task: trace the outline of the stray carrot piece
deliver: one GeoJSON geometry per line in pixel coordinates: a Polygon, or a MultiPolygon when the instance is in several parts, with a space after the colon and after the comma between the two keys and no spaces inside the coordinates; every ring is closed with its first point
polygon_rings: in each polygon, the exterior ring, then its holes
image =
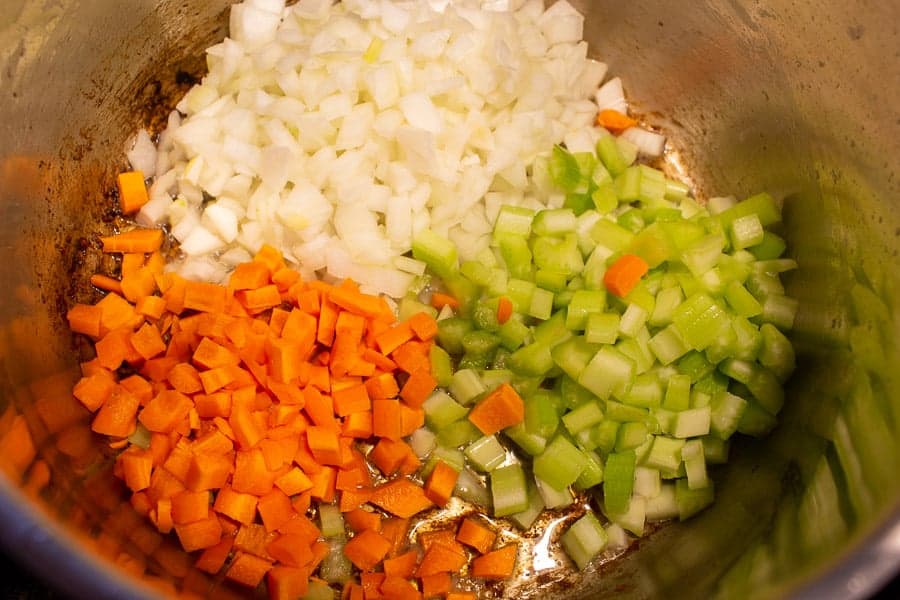
{"type": "Polygon", "coordinates": [[[452,582],[450,574],[445,572],[441,572],[421,577],[422,590],[423,596],[427,599],[437,597],[442,597],[450,592],[452,587],[452,582]]]}
{"type": "Polygon", "coordinates": [[[308,475],[314,486],[309,491],[312,498],[318,499],[326,503],[332,502],[336,492],[336,483],[337,469],[329,466],[323,466],[318,472],[308,475]]]}
{"type": "Polygon", "coordinates": [[[465,554],[465,548],[456,540],[454,528],[445,528],[426,531],[418,534],[417,539],[423,550],[428,551],[434,544],[441,544],[453,550],[457,553],[465,554]]]}
{"type": "Polygon", "coordinates": [[[199,416],[204,419],[210,419],[214,417],[219,417],[228,418],[231,412],[231,395],[227,392],[218,392],[213,394],[197,394],[193,396],[194,404],[199,416]]]}
{"type": "Polygon", "coordinates": [[[365,600],[364,588],[359,584],[352,581],[347,581],[344,585],[341,596],[341,600],[365,600]]]}
{"type": "Polygon", "coordinates": [[[448,591],[445,596],[445,600],[477,600],[477,596],[474,592],[464,591],[460,591],[448,591]]]}
{"type": "Polygon", "coordinates": [[[397,397],[399,390],[395,377],[392,373],[388,372],[370,378],[366,380],[365,384],[369,397],[373,399],[384,399],[397,397]]]}
{"type": "Polygon", "coordinates": [[[472,576],[479,577],[490,579],[505,579],[512,575],[515,565],[518,547],[514,542],[499,549],[485,554],[474,559],[472,566],[472,576]]]}
{"type": "Polygon", "coordinates": [[[403,477],[391,481],[376,487],[370,500],[371,503],[398,517],[408,518],[433,506],[432,501],[427,498],[422,488],[407,478],[403,477]]]}
{"type": "Polygon", "coordinates": [[[482,554],[488,553],[493,545],[496,535],[493,531],[473,518],[465,518],[462,522],[456,536],[458,541],[473,548],[482,554]]]}
{"type": "Polygon", "coordinates": [[[357,289],[352,289],[345,283],[330,289],[328,293],[328,299],[336,305],[343,309],[359,315],[371,318],[379,315],[381,311],[381,303],[378,297],[360,293],[357,289]]]}
{"type": "Polygon", "coordinates": [[[77,304],[69,309],[66,315],[69,327],[73,332],[80,333],[96,338],[100,336],[101,329],[102,307],[95,305],[77,304]]]}
{"type": "Polygon", "coordinates": [[[424,426],[425,422],[425,414],[423,408],[413,408],[401,403],[400,408],[400,418],[401,424],[400,429],[402,437],[410,436],[418,429],[424,426]]]}
{"type": "Polygon", "coordinates": [[[425,342],[420,342],[410,341],[403,344],[393,351],[391,357],[400,369],[410,374],[420,370],[426,371],[430,371],[430,361],[428,350],[430,344],[425,342]]]}
{"type": "Polygon", "coordinates": [[[249,587],[254,588],[259,585],[266,573],[272,568],[273,564],[269,561],[249,553],[238,553],[226,572],[226,578],[249,587]]]}
{"type": "Polygon", "coordinates": [[[344,513],[344,518],[347,524],[354,532],[358,533],[369,528],[380,533],[382,526],[382,517],[377,513],[361,508],[357,508],[344,513]]]}
{"type": "Polygon", "coordinates": [[[631,254],[624,254],[617,259],[606,271],[603,279],[605,287],[613,294],[621,298],[627,295],[637,284],[640,280],[649,270],[649,265],[645,260],[638,256],[631,254]]]}
{"type": "Polygon", "coordinates": [[[356,534],[344,547],[344,554],[356,567],[363,571],[372,570],[377,564],[381,562],[391,548],[391,543],[379,533],[369,528],[356,534]]]}
{"type": "Polygon", "coordinates": [[[210,547],[218,544],[221,539],[222,533],[221,525],[216,517],[212,516],[209,518],[185,524],[175,524],[174,528],[181,544],[185,551],[189,552],[210,547]]]}
{"type": "Polygon", "coordinates": [[[122,288],[121,281],[102,274],[95,274],[90,277],[90,284],[99,289],[106,291],[115,292],[121,294],[122,292],[122,288]]]}
{"type": "Polygon", "coordinates": [[[437,321],[430,315],[424,312],[420,312],[415,314],[408,319],[409,324],[418,339],[422,341],[428,341],[432,339],[437,335],[438,331],[437,321]]]}
{"type": "Polygon", "coordinates": [[[229,517],[242,524],[249,524],[253,522],[256,512],[258,498],[251,494],[235,492],[231,487],[223,486],[218,492],[213,507],[215,511],[229,517]]]}
{"type": "Polygon", "coordinates": [[[596,119],[596,124],[607,129],[614,134],[619,134],[625,130],[637,125],[637,121],[619,111],[612,109],[605,109],[598,112],[596,119]]]}
{"type": "Polygon", "coordinates": [[[392,440],[388,438],[383,438],[378,441],[369,454],[369,459],[384,475],[389,477],[397,472],[412,450],[408,444],[401,439],[392,440]]]}
{"type": "Polygon", "coordinates": [[[421,406],[437,386],[437,381],[427,369],[421,369],[412,373],[400,392],[400,397],[410,406],[417,408],[421,406]]]}
{"type": "Polygon", "coordinates": [[[388,329],[376,336],[375,341],[381,353],[385,355],[389,355],[400,346],[413,338],[415,334],[409,322],[402,322],[388,329]]]}
{"type": "Polygon", "coordinates": [[[503,383],[478,402],[468,414],[468,419],[485,435],[491,435],[504,428],[518,424],[524,420],[524,406],[522,398],[508,383],[503,383]]]}
{"type": "Polygon", "coordinates": [[[272,273],[271,277],[272,283],[276,284],[280,291],[287,292],[291,287],[291,286],[300,281],[300,273],[292,269],[284,267],[272,273]]]}
{"type": "Polygon", "coordinates": [[[254,256],[253,261],[257,262],[261,262],[267,266],[270,272],[274,273],[286,266],[281,252],[268,244],[264,244],[254,256]]]}
{"type": "Polygon", "coordinates": [[[234,290],[249,290],[258,289],[269,284],[271,272],[265,263],[258,261],[249,261],[236,266],[232,272],[229,279],[229,287],[234,290]]]}
{"type": "Polygon", "coordinates": [[[317,341],[325,346],[331,346],[334,340],[338,316],[340,312],[337,307],[323,296],[321,301],[317,331],[317,341]]]}
{"type": "Polygon", "coordinates": [[[139,406],[139,400],[119,385],[114,390],[110,398],[103,405],[97,413],[92,423],[91,428],[94,432],[112,437],[124,438],[132,434],[136,427],[136,417],[139,406]]]}
{"type": "Polygon", "coordinates": [[[73,390],[73,394],[86,408],[92,412],[96,411],[107,402],[112,395],[116,384],[112,378],[104,374],[97,374],[81,378],[76,384],[73,390]]]}
{"type": "Polygon", "coordinates": [[[500,296],[498,301],[497,316],[497,320],[501,325],[507,322],[512,315],[513,311],[513,305],[511,300],[505,296],[500,296]]]}
{"type": "Polygon", "coordinates": [[[393,558],[388,558],[384,560],[383,565],[384,572],[388,577],[392,576],[399,577],[403,579],[409,579],[413,577],[419,557],[416,550],[410,550],[393,558]]]}
{"type": "Polygon", "coordinates": [[[467,557],[464,551],[459,548],[437,542],[431,545],[426,551],[417,569],[416,575],[420,577],[431,575],[442,572],[455,573],[461,570],[463,566],[467,563],[467,557]]]}
{"type": "Polygon", "coordinates": [[[210,496],[208,491],[196,492],[186,490],[175,494],[172,498],[172,515],[173,519],[176,524],[184,524],[209,518],[209,502],[210,496]]]}
{"type": "Polygon", "coordinates": [[[126,484],[132,492],[137,492],[148,488],[150,484],[152,465],[152,456],[149,452],[143,451],[133,451],[129,450],[121,454],[119,458],[121,462],[124,476],[126,484]]]}
{"type": "Polygon", "coordinates": [[[340,495],[339,508],[340,512],[345,513],[356,509],[367,503],[372,495],[372,488],[358,488],[350,490],[342,490],[340,495]]]}
{"type": "Polygon", "coordinates": [[[126,232],[100,238],[103,247],[102,251],[106,253],[151,253],[160,249],[163,241],[163,231],[160,229],[137,229],[126,232]]]}
{"type": "Polygon", "coordinates": [[[430,301],[431,305],[439,310],[443,309],[446,305],[452,309],[456,309],[460,307],[459,302],[457,299],[450,295],[437,292],[433,292],[430,301]]]}
{"type": "Polygon", "coordinates": [[[235,297],[247,310],[253,314],[257,314],[280,305],[282,302],[281,295],[277,287],[273,283],[256,289],[248,290],[242,290],[235,292],[235,297]]]}
{"type": "Polygon", "coordinates": [[[142,269],[135,272],[123,276],[121,282],[121,288],[123,296],[131,302],[135,303],[142,298],[152,295],[156,291],[157,286],[154,274],[147,269],[142,269]]]}
{"type": "Polygon", "coordinates": [[[458,471],[443,461],[439,460],[429,475],[424,487],[426,497],[439,506],[444,507],[451,497],[459,475],[458,471]]]}
{"type": "Polygon", "coordinates": [[[268,571],[266,578],[269,600],[295,600],[303,597],[307,595],[310,572],[308,568],[297,568],[286,566],[277,565],[268,571]]]}
{"type": "Polygon", "coordinates": [[[385,578],[385,574],[380,572],[364,572],[360,574],[361,584],[363,588],[365,600],[380,600],[384,597],[379,589],[385,578]]]}
{"type": "Polygon", "coordinates": [[[392,600],[421,600],[422,596],[412,583],[406,579],[398,576],[387,575],[381,585],[380,589],[385,598],[392,600]]]}
{"type": "Polygon", "coordinates": [[[200,391],[203,387],[200,374],[194,366],[188,363],[178,363],[168,372],[167,379],[172,388],[183,394],[193,394],[200,391]]]}
{"type": "Polygon", "coordinates": [[[136,212],[145,204],[149,201],[149,197],[145,182],[144,174],[140,171],[131,171],[120,173],[117,178],[117,185],[119,196],[119,203],[123,214],[127,215],[136,212]]]}
{"type": "Polygon", "coordinates": [[[198,558],[194,564],[195,568],[210,574],[215,574],[219,572],[224,565],[232,548],[234,540],[233,536],[223,536],[218,543],[205,549],[198,558]]]}
{"type": "Polygon", "coordinates": [[[393,440],[399,440],[401,435],[400,402],[394,399],[377,399],[372,401],[373,429],[374,435],[379,437],[386,438],[393,440]]]}
{"type": "Polygon", "coordinates": [[[275,473],[268,470],[262,452],[258,447],[247,451],[237,451],[234,460],[235,468],[232,477],[232,486],[235,491],[259,496],[263,496],[271,491],[274,485],[275,473]]]}

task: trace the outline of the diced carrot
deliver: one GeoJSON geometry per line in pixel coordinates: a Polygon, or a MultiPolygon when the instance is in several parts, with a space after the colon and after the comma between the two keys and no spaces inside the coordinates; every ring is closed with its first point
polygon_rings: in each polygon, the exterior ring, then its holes
{"type": "Polygon", "coordinates": [[[513,311],[513,303],[507,296],[500,296],[498,300],[497,319],[501,325],[506,323],[512,315],[513,311]]]}
{"type": "Polygon", "coordinates": [[[273,284],[271,284],[255,289],[248,289],[235,292],[234,297],[252,314],[257,314],[280,305],[282,302],[281,295],[277,287],[273,284]]]}
{"type": "Polygon", "coordinates": [[[330,347],[333,343],[335,335],[338,316],[340,312],[336,306],[325,298],[322,298],[319,315],[317,330],[317,340],[320,344],[330,347]]]}
{"type": "Polygon", "coordinates": [[[121,281],[102,274],[95,274],[90,277],[90,284],[101,290],[122,294],[122,286],[121,281]]]}
{"type": "Polygon", "coordinates": [[[267,588],[269,596],[269,600],[295,600],[306,596],[308,590],[309,574],[309,570],[305,568],[298,568],[276,565],[269,570],[266,577],[267,588]]]}
{"type": "Polygon", "coordinates": [[[147,269],[142,268],[133,273],[123,275],[120,285],[122,295],[131,302],[137,303],[142,298],[150,297],[157,289],[156,280],[154,274],[147,269]]]}
{"type": "Polygon", "coordinates": [[[372,403],[367,391],[366,385],[360,383],[349,387],[333,391],[332,395],[334,404],[334,413],[341,417],[344,417],[352,413],[367,411],[371,409],[372,403]]]}
{"type": "Polygon", "coordinates": [[[386,438],[393,440],[399,440],[401,436],[400,403],[398,400],[390,399],[377,399],[372,401],[373,428],[373,432],[375,436],[386,438]]]}
{"type": "Polygon", "coordinates": [[[163,240],[163,231],[160,229],[135,229],[127,232],[100,238],[103,248],[103,252],[110,253],[149,253],[157,251],[161,248],[163,240]]]}
{"type": "Polygon", "coordinates": [[[242,406],[235,406],[233,402],[231,412],[228,422],[241,449],[249,449],[255,446],[264,436],[264,430],[254,419],[250,410],[242,406]]]}
{"type": "Polygon", "coordinates": [[[397,366],[395,362],[389,358],[371,348],[366,348],[363,352],[362,357],[365,361],[374,364],[376,368],[389,373],[395,370],[397,366]]]}
{"type": "Polygon", "coordinates": [[[649,266],[647,262],[639,256],[631,254],[623,254],[611,265],[607,269],[603,278],[605,287],[613,294],[621,298],[627,295],[637,284],[640,280],[649,270],[649,266]]]}
{"type": "Polygon", "coordinates": [[[273,273],[286,266],[281,252],[275,248],[265,243],[257,252],[253,258],[254,261],[261,262],[267,266],[269,270],[273,273]]]}
{"type": "Polygon", "coordinates": [[[261,288],[269,284],[270,280],[270,271],[267,265],[260,261],[248,261],[237,265],[230,275],[229,282],[229,287],[237,291],[242,290],[252,290],[261,288]]]}
{"type": "Polygon", "coordinates": [[[409,324],[418,339],[422,341],[428,341],[434,338],[438,332],[438,328],[437,321],[430,315],[424,312],[420,312],[415,314],[408,319],[409,324]]]}
{"type": "Polygon", "coordinates": [[[420,369],[410,374],[400,393],[400,397],[409,405],[413,407],[420,407],[437,386],[437,381],[431,374],[429,369],[420,369]]]}
{"type": "Polygon", "coordinates": [[[382,600],[384,597],[380,590],[381,585],[385,578],[384,573],[378,572],[364,572],[360,574],[361,584],[363,588],[365,600],[382,600]]]}
{"type": "Polygon", "coordinates": [[[318,426],[311,426],[306,430],[307,440],[312,454],[319,463],[325,465],[341,465],[340,449],[337,432],[331,428],[318,426]]]}
{"type": "Polygon", "coordinates": [[[344,588],[342,590],[341,600],[364,600],[364,589],[361,584],[351,581],[349,581],[344,584],[344,588]]]}
{"type": "Polygon", "coordinates": [[[226,572],[226,578],[249,587],[254,588],[259,585],[266,574],[272,567],[272,562],[248,553],[238,553],[226,572]]]}
{"type": "Polygon", "coordinates": [[[233,536],[223,536],[218,543],[205,549],[198,558],[194,564],[195,568],[210,574],[215,574],[219,572],[224,565],[232,548],[234,540],[233,536]]]}
{"type": "Polygon", "coordinates": [[[443,461],[439,460],[434,467],[425,484],[424,488],[426,497],[439,506],[445,506],[451,497],[459,475],[458,471],[443,461]]]}
{"type": "Polygon", "coordinates": [[[176,524],[184,524],[209,518],[209,495],[208,491],[194,492],[186,490],[175,494],[172,498],[172,515],[173,519],[176,524]]]}
{"type": "Polygon", "coordinates": [[[424,598],[429,599],[437,597],[443,597],[451,591],[452,587],[452,582],[450,574],[445,572],[441,572],[431,575],[424,576],[420,578],[422,587],[422,591],[424,598]]]}
{"type": "Polygon", "coordinates": [[[225,484],[233,468],[232,459],[224,455],[209,454],[200,456],[194,454],[183,484],[192,491],[200,491],[218,489],[225,484]]]}
{"type": "Polygon", "coordinates": [[[379,533],[370,529],[366,529],[353,536],[344,547],[344,554],[356,567],[363,571],[371,570],[380,563],[391,548],[391,543],[379,533]]]}
{"type": "Polygon", "coordinates": [[[275,489],[260,498],[257,504],[257,508],[264,525],[268,531],[274,531],[278,529],[294,516],[294,511],[289,498],[282,490],[275,489]]]}
{"type": "Polygon", "coordinates": [[[339,510],[343,513],[349,512],[358,508],[367,503],[371,497],[372,492],[372,488],[358,488],[350,490],[342,490],[340,495],[339,510]]]}
{"type": "Polygon", "coordinates": [[[331,288],[328,293],[328,299],[339,307],[356,314],[371,318],[379,315],[381,311],[381,305],[379,299],[375,296],[362,294],[357,290],[351,289],[350,286],[342,284],[331,288]]]}
{"type": "Polygon", "coordinates": [[[235,491],[260,496],[267,494],[272,490],[276,474],[268,470],[261,450],[257,448],[245,451],[238,451],[235,456],[235,468],[232,478],[232,486],[235,491]]]}
{"type": "Polygon", "coordinates": [[[119,202],[122,213],[127,215],[136,212],[145,204],[149,201],[149,197],[145,182],[144,174],[140,171],[131,171],[120,173],[117,177],[117,187],[119,195],[119,202]]]}
{"type": "Polygon", "coordinates": [[[155,397],[142,409],[138,420],[151,432],[169,432],[173,430],[177,423],[187,417],[192,405],[191,398],[176,390],[166,390],[155,397]]]}
{"type": "Polygon", "coordinates": [[[439,542],[431,545],[426,551],[419,565],[416,573],[418,577],[428,576],[443,572],[454,573],[460,571],[467,562],[467,557],[465,553],[457,548],[439,542]]]}
{"type": "Polygon", "coordinates": [[[400,468],[407,456],[412,450],[406,442],[401,439],[394,440],[387,438],[381,438],[372,449],[369,455],[370,460],[384,475],[389,477],[396,473],[400,468]]]}
{"type": "Polygon", "coordinates": [[[139,404],[138,399],[118,385],[111,396],[98,411],[92,423],[91,428],[94,432],[112,437],[125,438],[135,431],[136,423],[136,417],[139,404]]]}
{"type": "Polygon", "coordinates": [[[390,575],[386,575],[380,589],[385,598],[389,598],[392,600],[421,600],[422,596],[410,581],[400,577],[390,575]]]}
{"type": "Polygon", "coordinates": [[[416,430],[424,426],[425,422],[425,416],[423,408],[413,408],[401,403],[400,407],[401,435],[404,437],[412,435],[416,430]]]}
{"type": "Polygon", "coordinates": [[[449,306],[451,309],[455,309],[459,308],[459,301],[452,296],[438,292],[433,292],[431,298],[431,305],[439,310],[443,309],[445,306],[449,306]]]}
{"type": "Polygon", "coordinates": [[[194,406],[197,410],[199,416],[204,419],[210,419],[214,417],[221,417],[226,418],[230,416],[231,410],[231,394],[227,392],[217,392],[209,395],[203,394],[197,394],[193,396],[194,406]]]}
{"type": "Polygon", "coordinates": [[[467,517],[462,522],[456,536],[458,541],[473,548],[482,554],[488,553],[493,545],[496,535],[493,531],[473,518],[467,517]]]}
{"type": "Polygon", "coordinates": [[[484,554],[474,559],[472,563],[472,576],[490,579],[506,579],[512,575],[515,565],[518,548],[517,544],[513,543],[502,547],[497,550],[484,554]]]}
{"type": "Polygon", "coordinates": [[[376,487],[369,502],[398,517],[408,518],[431,507],[433,503],[426,497],[423,489],[405,477],[401,477],[376,487]]]}
{"type": "Polygon", "coordinates": [[[466,591],[458,591],[448,591],[445,596],[445,600],[477,600],[477,596],[474,592],[466,591]]]}
{"type": "Polygon", "coordinates": [[[329,503],[333,500],[336,492],[336,483],[337,469],[329,466],[323,466],[319,471],[310,474],[309,477],[313,484],[313,486],[309,491],[312,497],[320,500],[324,502],[329,503]]]}
{"type": "Polygon", "coordinates": [[[135,305],[135,310],[140,314],[155,319],[160,319],[165,311],[166,303],[164,299],[158,296],[146,296],[139,299],[135,305]]]}
{"type": "Polygon", "coordinates": [[[409,322],[402,322],[386,330],[376,337],[375,341],[381,353],[385,355],[389,355],[400,346],[413,338],[415,334],[409,322]]]}
{"type": "Polygon", "coordinates": [[[382,517],[377,513],[361,508],[357,508],[344,514],[345,521],[352,530],[357,533],[367,529],[371,529],[380,533],[382,526],[382,517]]]}
{"type": "Polygon", "coordinates": [[[95,306],[100,308],[100,333],[102,334],[104,330],[108,331],[126,326],[133,321],[135,314],[133,306],[119,294],[115,293],[107,293],[95,306]]]}
{"type": "Polygon", "coordinates": [[[430,370],[430,361],[428,353],[428,344],[424,342],[409,341],[403,344],[393,351],[391,357],[400,369],[410,374],[420,370],[425,371],[430,370]]]}
{"type": "Polygon", "coordinates": [[[372,436],[373,430],[372,415],[370,411],[365,411],[348,414],[345,420],[342,435],[349,437],[361,439],[366,439],[372,436]]]}
{"type": "Polygon", "coordinates": [[[96,374],[86,377],[82,377],[76,384],[73,390],[73,394],[86,408],[92,412],[96,411],[108,401],[112,395],[116,384],[108,375],[96,374]]]}
{"type": "Polygon", "coordinates": [[[491,435],[502,429],[518,424],[524,420],[524,403],[518,393],[507,383],[503,383],[478,402],[469,412],[468,419],[473,424],[485,435],[491,435]]]}
{"type": "Polygon", "coordinates": [[[214,546],[220,542],[222,532],[220,523],[216,517],[212,516],[209,518],[184,524],[175,524],[174,528],[181,544],[185,551],[189,552],[214,546]]]}
{"type": "Polygon", "coordinates": [[[132,492],[137,492],[149,488],[152,468],[152,456],[149,452],[141,451],[133,451],[129,450],[121,454],[119,459],[121,462],[126,484],[132,492]]]}
{"type": "Polygon", "coordinates": [[[208,338],[204,337],[194,352],[192,358],[193,363],[201,368],[210,369],[232,365],[237,365],[241,362],[238,354],[213,341],[208,338]]]}
{"type": "Polygon", "coordinates": [[[130,340],[132,332],[129,328],[121,328],[112,330],[95,343],[95,348],[99,362],[104,367],[111,370],[116,370],[131,357],[138,359],[141,358],[131,345],[130,340]]]}
{"type": "Polygon", "coordinates": [[[290,496],[298,494],[311,488],[312,484],[311,480],[298,467],[294,467],[282,475],[275,480],[275,484],[281,491],[290,496]]]}
{"type": "Polygon", "coordinates": [[[373,399],[380,399],[393,398],[397,397],[399,390],[395,377],[392,373],[386,372],[366,380],[365,384],[369,397],[373,399]]]}
{"type": "Polygon", "coordinates": [[[417,541],[426,552],[435,544],[441,544],[451,549],[455,552],[465,554],[465,549],[456,539],[455,535],[455,530],[451,528],[443,528],[441,529],[434,529],[422,532],[417,535],[417,541]]]}
{"type": "Polygon", "coordinates": [[[418,554],[415,550],[411,550],[392,558],[386,558],[383,563],[383,568],[386,575],[398,577],[405,579],[409,579],[413,577],[419,559],[418,554]]]}
{"type": "Polygon", "coordinates": [[[80,333],[96,338],[100,336],[101,326],[102,308],[98,305],[77,304],[69,309],[66,315],[69,327],[73,332],[80,333]]]}
{"type": "Polygon", "coordinates": [[[216,512],[223,514],[243,524],[249,524],[253,522],[256,512],[258,498],[251,494],[235,492],[231,487],[221,487],[217,494],[213,507],[216,512]]]}
{"type": "Polygon", "coordinates": [[[598,112],[596,119],[596,124],[607,129],[614,134],[618,134],[636,125],[637,121],[619,111],[612,109],[604,109],[598,112]]]}

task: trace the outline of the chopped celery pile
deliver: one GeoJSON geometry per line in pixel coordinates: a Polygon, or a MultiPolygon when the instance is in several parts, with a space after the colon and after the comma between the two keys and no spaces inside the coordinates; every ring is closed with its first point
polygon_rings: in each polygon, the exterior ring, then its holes
{"type": "MultiPolygon", "coordinates": [[[[704,206],[688,196],[686,186],[645,165],[634,164],[635,153],[628,143],[608,136],[599,140],[595,153],[571,153],[557,146],[549,159],[548,172],[564,198],[561,206],[538,211],[502,206],[493,231],[493,246],[476,260],[459,263],[453,244],[430,230],[417,237],[412,249],[460,305],[439,317],[438,352],[432,352],[433,369],[442,386],[424,405],[427,425],[436,434],[437,444],[431,455],[453,461],[463,471],[456,493],[527,529],[543,509],[562,508],[573,503],[574,492],[591,490],[598,510],[622,538],[626,531],[640,537],[648,521],[690,517],[710,504],[715,496],[706,465],[726,461],[730,436],[738,432],[760,437],[772,429],[783,403],[783,384],[794,368],[794,351],[784,332],[792,327],[798,303],[786,296],[779,276],[798,265],[782,256],[786,243],[769,228],[781,221],[780,206],[765,192],[727,205],[704,206]],[[522,421],[485,436],[465,416],[503,382],[512,386],[523,400],[522,421]],[[642,269],[623,288],[618,270],[625,255],[642,269]]],[[[595,513],[589,511],[562,535],[563,548],[581,569],[608,545],[606,531],[595,513]]]]}

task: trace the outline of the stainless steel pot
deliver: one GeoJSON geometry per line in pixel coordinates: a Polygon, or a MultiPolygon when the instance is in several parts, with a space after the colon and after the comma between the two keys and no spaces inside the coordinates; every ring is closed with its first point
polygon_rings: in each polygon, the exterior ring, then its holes
{"type": "MultiPolygon", "coordinates": [[[[789,384],[789,400],[780,428],[765,441],[743,443],[718,478],[719,497],[713,508],[691,522],[665,527],[615,564],[589,570],[560,597],[757,597],[860,598],[872,593],[900,567],[900,358],[897,351],[900,307],[900,181],[897,171],[900,148],[900,4],[790,1],[746,2],[731,0],[609,2],[585,0],[586,34],[594,52],[625,78],[628,95],[649,120],[669,133],[675,149],[671,162],[693,178],[698,193],[771,191],[785,197],[785,233],[802,268],[787,283],[802,305],[794,335],[802,367],[789,384]]],[[[138,597],[176,588],[225,596],[230,591],[192,570],[184,554],[137,519],[111,474],[107,448],[89,433],[87,417],[70,398],[78,351],[61,317],[72,300],[89,298],[83,279],[98,265],[94,237],[109,226],[111,201],[103,196],[124,164],[121,150],[126,138],[141,125],[160,118],[202,69],[202,50],[224,34],[227,1],[4,0],[0,5],[0,254],[0,461],[0,543],[61,590],[80,597],[138,597]]]]}

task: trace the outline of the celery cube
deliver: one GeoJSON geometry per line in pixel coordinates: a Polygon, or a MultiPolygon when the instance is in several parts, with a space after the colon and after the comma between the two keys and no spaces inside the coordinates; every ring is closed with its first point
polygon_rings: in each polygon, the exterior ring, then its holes
{"type": "Polygon", "coordinates": [[[503,463],[506,458],[506,451],[494,435],[489,436],[485,436],[473,442],[466,448],[464,452],[469,461],[481,472],[489,472],[498,467],[503,463]]]}
{"type": "Polygon", "coordinates": [[[561,536],[561,543],[566,553],[580,569],[584,569],[590,564],[591,560],[605,548],[608,540],[606,532],[596,517],[592,512],[588,512],[578,520],[561,536]]]}
{"type": "Polygon", "coordinates": [[[636,456],[633,450],[619,453],[611,453],[607,458],[604,475],[603,487],[604,503],[607,514],[621,514],[626,512],[633,491],[636,456]]]}
{"type": "Polygon", "coordinates": [[[547,446],[541,454],[534,459],[533,467],[535,475],[559,491],[574,483],[587,465],[585,455],[563,436],[557,435],[547,446]]]}
{"type": "Polygon", "coordinates": [[[490,485],[493,504],[493,516],[506,516],[523,511],[527,508],[529,504],[524,470],[520,464],[513,464],[494,469],[490,475],[490,485]]]}

